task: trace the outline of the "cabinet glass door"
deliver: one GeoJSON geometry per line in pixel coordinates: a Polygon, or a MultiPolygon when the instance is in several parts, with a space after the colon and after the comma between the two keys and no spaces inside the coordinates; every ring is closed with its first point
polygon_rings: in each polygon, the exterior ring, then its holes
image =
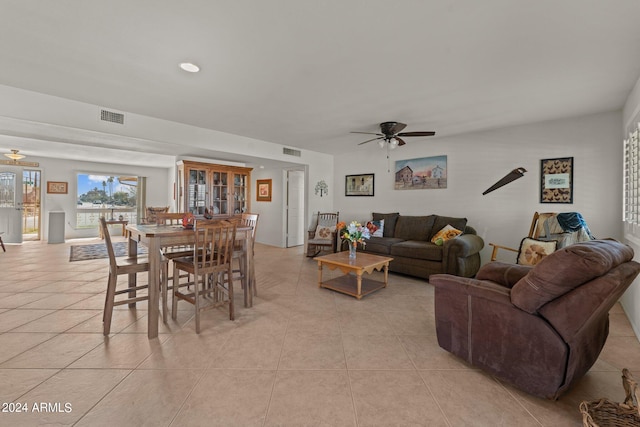
{"type": "Polygon", "coordinates": [[[228,204],[228,173],[224,172],[213,172],[212,199],[211,213],[215,215],[228,215],[229,211],[228,204]]]}
{"type": "Polygon", "coordinates": [[[234,174],[234,192],[233,196],[234,200],[234,214],[238,214],[245,213],[247,204],[246,200],[247,194],[246,188],[247,180],[247,175],[241,174],[234,174]]]}
{"type": "Polygon", "coordinates": [[[206,170],[199,170],[191,169],[189,172],[189,180],[188,187],[189,185],[187,205],[187,211],[197,215],[203,214],[207,205],[207,193],[206,170]]]}

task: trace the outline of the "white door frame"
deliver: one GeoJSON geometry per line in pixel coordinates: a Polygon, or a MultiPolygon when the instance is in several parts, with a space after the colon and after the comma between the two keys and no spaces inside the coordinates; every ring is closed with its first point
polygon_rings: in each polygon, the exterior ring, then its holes
{"type": "Polygon", "coordinates": [[[305,231],[305,202],[306,176],[304,169],[292,169],[286,171],[286,190],[285,215],[286,219],[285,236],[285,247],[303,246],[305,242],[304,229],[305,231]],[[299,179],[301,179],[301,185],[294,187],[289,186],[292,173],[299,174],[299,179]],[[290,211],[297,211],[297,215],[290,215],[290,211]],[[290,205],[293,201],[297,206],[292,208],[290,205]],[[297,188],[297,195],[291,192],[297,188]],[[290,230],[293,226],[297,230],[290,230]]]}

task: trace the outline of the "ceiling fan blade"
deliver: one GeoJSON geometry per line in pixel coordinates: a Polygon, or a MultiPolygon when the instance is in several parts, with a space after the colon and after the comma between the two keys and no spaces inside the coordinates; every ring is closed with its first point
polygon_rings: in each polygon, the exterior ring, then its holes
{"type": "Polygon", "coordinates": [[[414,132],[406,132],[400,133],[396,136],[406,136],[410,137],[427,136],[434,136],[436,132],[428,131],[418,131],[414,132]]]}
{"type": "Polygon", "coordinates": [[[398,146],[401,146],[406,144],[405,141],[400,138],[396,136],[395,138],[398,142],[398,146]]]}
{"type": "Polygon", "coordinates": [[[384,135],[380,133],[368,132],[364,132],[352,131],[349,133],[364,134],[369,134],[373,135],[384,136],[384,135]]]}
{"type": "Polygon", "coordinates": [[[376,140],[384,139],[386,137],[382,136],[379,136],[381,137],[374,138],[360,143],[357,145],[360,145],[376,140]]]}

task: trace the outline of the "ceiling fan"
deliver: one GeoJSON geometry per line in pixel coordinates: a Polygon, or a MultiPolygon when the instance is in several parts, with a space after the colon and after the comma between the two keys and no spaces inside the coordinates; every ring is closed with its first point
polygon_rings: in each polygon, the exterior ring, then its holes
{"type": "Polygon", "coordinates": [[[378,139],[380,148],[385,148],[385,141],[387,146],[392,149],[398,146],[405,145],[405,141],[400,137],[423,137],[436,135],[434,131],[429,131],[400,132],[408,125],[397,122],[390,121],[392,122],[384,122],[380,124],[381,133],[363,132],[350,132],[352,133],[378,135],[376,137],[360,143],[357,145],[361,145],[378,139]]]}

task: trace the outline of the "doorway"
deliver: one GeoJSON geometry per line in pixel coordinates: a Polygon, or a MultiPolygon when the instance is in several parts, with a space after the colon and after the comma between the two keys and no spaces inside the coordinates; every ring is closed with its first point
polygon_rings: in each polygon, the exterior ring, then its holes
{"type": "Polygon", "coordinates": [[[22,184],[23,192],[23,201],[22,230],[23,240],[41,240],[41,171],[37,170],[23,169],[23,176],[22,184]]]}
{"type": "Polygon", "coordinates": [[[304,243],[305,238],[304,233],[304,220],[305,216],[304,201],[304,179],[305,173],[301,170],[287,170],[287,188],[286,215],[287,219],[286,240],[286,247],[302,246],[304,243]]]}

